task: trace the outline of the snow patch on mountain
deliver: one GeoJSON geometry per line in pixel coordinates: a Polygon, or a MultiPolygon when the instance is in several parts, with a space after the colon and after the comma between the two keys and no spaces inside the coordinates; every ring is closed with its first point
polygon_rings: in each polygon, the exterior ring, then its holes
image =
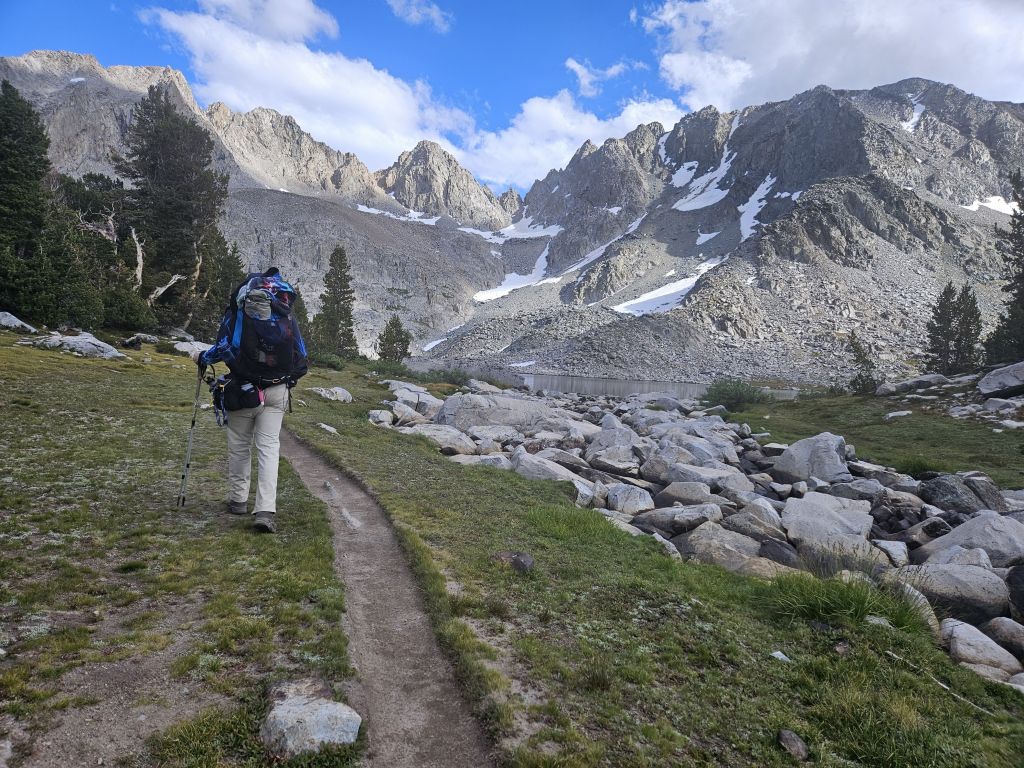
{"type": "Polygon", "coordinates": [[[760,224],[756,218],[765,205],[768,193],[777,180],[775,176],[769,174],[746,202],[738,207],[740,214],[741,242],[746,240],[753,234],[754,228],[760,224]]]}
{"type": "Polygon", "coordinates": [[[534,226],[532,217],[524,217],[524,218],[498,231],[486,231],[470,227],[458,227],[460,231],[478,236],[492,243],[501,244],[512,239],[518,239],[548,237],[554,237],[564,229],[560,225],[534,226]]]}
{"type": "MultiPolygon", "coordinates": [[[[397,220],[418,223],[434,226],[440,218],[440,216],[430,217],[425,217],[424,212],[410,210],[407,215],[400,215],[379,209],[366,206],[362,204],[357,204],[356,208],[361,212],[376,215],[382,215],[397,220]]],[[[289,191],[283,188],[278,190],[282,192],[289,191]]]]}
{"type": "Polygon", "coordinates": [[[682,165],[673,175],[671,182],[675,187],[684,187],[691,182],[698,166],[697,161],[690,161],[682,165]]]}
{"type": "Polygon", "coordinates": [[[501,284],[495,288],[480,291],[473,295],[473,300],[479,303],[485,303],[505,296],[515,290],[539,284],[543,280],[548,264],[548,256],[549,246],[546,246],[538,258],[531,273],[525,275],[516,273],[506,274],[501,284]]]}
{"type": "Polygon", "coordinates": [[[442,338],[432,341],[426,344],[422,348],[424,352],[429,351],[444,342],[448,340],[448,337],[442,337],[442,338]]]}
{"type": "Polygon", "coordinates": [[[696,240],[696,245],[699,246],[709,241],[715,237],[720,234],[720,231],[709,233],[701,233],[698,229],[698,236],[696,240]]]}
{"type": "Polygon", "coordinates": [[[616,237],[604,244],[594,249],[577,262],[566,269],[561,274],[562,277],[587,266],[601,257],[610,246],[622,238],[636,231],[647,214],[645,213],[632,222],[623,235],[616,237]]]}
{"type": "Polygon", "coordinates": [[[920,102],[920,98],[921,94],[916,95],[908,94],[907,95],[913,105],[913,112],[912,117],[908,120],[900,123],[901,127],[910,134],[914,132],[926,108],[920,102]]]}
{"type": "Polygon", "coordinates": [[[670,283],[646,293],[632,300],[610,307],[616,312],[638,316],[655,313],[663,313],[674,309],[692,290],[701,276],[723,263],[729,258],[729,254],[724,254],[707,260],[698,265],[693,275],[670,283]]]}
{"type": "Polygon", "coordinates": [[[991,196],[982,201],[977,199],[970,205],[960,206],[971,211],[978,211],[982,206],[1003,214],[1010,215],[1019,210],[1019,205],[1015,202],[1009,202],[1000,196],[991,196]]]}
{"type": "MultiPolygon", "coordinates": [[[[740,118],[738,113],[733,120],[729,136],[723,147],[721,160],[717,167],[709,171],[690,183],[690,191],[672,206],[673,209],[685,212],[701,209],[718,203],[728,195],[730,187],[723,189],[719,186],[729,171],[737,153],[729,151],[729,141],[739,125],[740,118]]],[[[694,167],[692,173],[696,168],[696,163],[692,163],[694,167]]]]}

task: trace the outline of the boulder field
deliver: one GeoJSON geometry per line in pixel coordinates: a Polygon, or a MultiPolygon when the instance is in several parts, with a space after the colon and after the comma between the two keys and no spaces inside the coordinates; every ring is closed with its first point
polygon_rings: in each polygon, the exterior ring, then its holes
{"type": "Polygon", "coordinates": [[[415,383],[387,380],[392,397],[368,415],[372,424],[429,439],[455,463],[513,471],[527,478],[571,482],[578,506],[591,507],[629,534],[653,536],[673,556],[713,564],[738,573],[764,578],[806,570],[824,578],[850,571],[910,594],[954,660],[989,678],[1017,686],[1024,653],[1024,494],[1003,490],[981,472],[927,473],[917,478],[857,458],[855,448],[839,435],[823,433],[784,446],[722,417],[720,408],[710,409],[659,392],[621,398],[559,394],[532,395],[471,380],[463,390],[442,400],[415,383]]]}

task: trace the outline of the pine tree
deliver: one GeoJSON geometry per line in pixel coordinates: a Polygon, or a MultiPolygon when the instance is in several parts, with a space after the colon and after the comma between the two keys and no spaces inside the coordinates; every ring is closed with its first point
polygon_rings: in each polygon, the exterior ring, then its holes
{"type": "Polygon", "coordinates": [[[856,333],[852,332],[848,341],[848,345],[858,372],[848,385],[849,391],[855,394],[873,394],[879,386],[875,364],[866,345],[857,337],[856,333]]]}
{"type": "Polygon", "coordinates": [[[6,79],[0,83],[0,248],[9,246],[15,258],[24,258],[44,226],[47,211],[48,197],[42,182],[51,169],[47,154],[49,142],[45,129],[37,112],[6,79]]]}
{"type": "Polygon", "coordinates": [[[927,324],[928,341],[926,363],[929,370],[943,374],[950,373],[952,369],[953,349],[957,311],[957,293],[952,282],[948,282],[932,309],[932,317],[927,324]]]}
{"type": "Polygon", "coordinates": [[[339,244],[331,253],[328,272],[325,277],[325,292],[322,297],[321,309],[312,322],[310,340],[314,353],[335,355],[342,358],[353,358],[358,356],[358,345],[354,334],[353,309],[355,294],[352,288],[347,255],[343,246],[339,244]]]}
{"type": "Polygon", "coordinates": [[[231,294],[245,278],[245,273],[236,242],[229,248],[226,241],[219,231],[215,229],[205,240],[202,246],[202,266],[194,302],[193,318],[190,329],[196,337],[212,340],[216,335],[224,308],[231,298],[231,294]]]}
{"type": "Polygon", "coordinates": [[[383,361],[399,363],[409,355],[409,345],[412,339],[412,334],[406,331],[397,315],[392,315],[376,342],[376,348],[379,358],[383,361]]]}
{"type": "Polygon", "coordinates": [[[968,285],[964,283],[954,303],[954,329],[950,351],[950,373],[960,373],[972,371],[981,365],[982,357],[979,346],[982,327],[982,317],[974,290],[968,285]]]}
{"type": "Polygon", "coordinates": [[[175,274],[184,278],[161,294],[154,307],[164,322],[181,322],[187,326],[196,312],[196,297],[202,299],[203,260],[207,253],[221,254],[218,238],[217,221],[227,195],[227,176],[210,170],[214,142],[205,129],[177,112],[166,90],[151,85],[146,96],[136,105],[126,141],[126,156],[115,158],[115,170],[134,185],[126,194],[126,212],[146,243],[146,262],[141,291],[148,296],[154,288],[167,285],[175,274]]]}
{"type": "Polygon", "coordinates": [[[1005,310],[999,317],[996,327],[984,343],[989,362],[1013,362],[1024,360],[1024,178],[1019,170],[1010,175],[1010,182],[1017,207],[1011,218],[1009,230],[997,229],[1007,260],[1009,279],[1003,290],[1009,295],[1005,310]]]}
{"type": "Polygon", "coordinates": [[[308,310],[306,305],[299,284],[293,284],[296,298],[291,310],[292,314],[295,318],[304,337],[308,336],[308,331],[310,323],[308,310]]]}

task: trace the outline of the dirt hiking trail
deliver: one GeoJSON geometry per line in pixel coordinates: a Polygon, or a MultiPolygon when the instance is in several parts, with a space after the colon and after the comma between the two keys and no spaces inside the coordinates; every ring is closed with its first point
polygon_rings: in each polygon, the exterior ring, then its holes
{"type": "Polygon", "coordinates": [[[368,739],[367,764],[376,768],[484,768],[493,765],[482,730],[468,710],[449,664],[438,645],[419,592],[395,533],[381,507],[364,491],[285,430],[281,432],[281,450],[310,492],[327,504],[335,549],[335,568],[345,587],[344,630],[349,639],[349,655],[358,675],[346,690],[351,705],[364,717],[368,739]]]}

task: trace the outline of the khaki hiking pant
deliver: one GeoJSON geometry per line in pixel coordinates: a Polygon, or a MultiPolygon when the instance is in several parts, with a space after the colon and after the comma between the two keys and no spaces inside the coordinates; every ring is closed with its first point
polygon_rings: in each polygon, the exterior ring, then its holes
{"type": "Polygon", "coordinates": [[[259,407],[229,412],[227,425],[229,501],[247,503],[249,495],[253,442],[256,447],[258,463],[258,483],[254,512],[276,512],[276,500],[280,443],[279,436],[288,399],[288,390],[285,384],[268,387],[264,391],[264,404],[259,407]]]}

